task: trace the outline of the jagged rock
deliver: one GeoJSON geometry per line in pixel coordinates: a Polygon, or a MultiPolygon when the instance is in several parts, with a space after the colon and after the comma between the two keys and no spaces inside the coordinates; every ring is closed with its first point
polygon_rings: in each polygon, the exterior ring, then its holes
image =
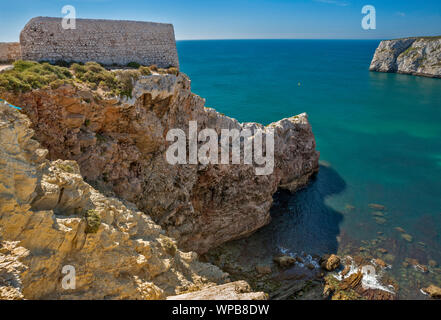
{"type": "Polygon", "coordinates": [[[107,98],[98,91],[67,85],[54,89],[42,89],[20,94],[9,92],[2,93],[8,101],[23,108],[23,112],[29,116],[38,141],[49,150],[48,159],[76,160],[84,178],[100,191],[110,190],[117,196],[133,203],[175,238],[183,249],[202,253],[224,242],[249,235],[270,221],[269,210],[273,200],[272,195],[280,188],[295,191],[307,184],[309,179],[318,169],[319,154],[315,149],[315,140],[306,113],[265,126],[255,123],[241,123],[204,106],[204,100],[190,91],[190,80],[181,72],[178,76],[170,74],[142,76],[133,83],[132,98],[107,98]],[[201,164],[170,165],[166,160],[165,153],[172,142],[166,141],[167,132],[171,129],[181,129],[188,135],[189,121],[197,121],[198,133],[204,128],[214,128],[219,135],[222,129],[249,129],[267,134],[271,128],[275,131],[274,172],[268,175],[256,175],[255,166],[242,164],[229,165],[201,164]]]}
{"type": "Polygon", "coordinates": [[[370,71],[393,72],[441,78],[441,37],[421,37],[419,38],[410,38],[382,41],[376,50],[370,66],[370,71]]]}
{"type": "Polygon", "coordinates": [[[239,281],[221,285],[215,286],[201,290],[196,292],[192,292],[174,296],[167,297],[167,300],[267,300],[268,296],[263,292],[253,292],[248,284],[244,281],[239,281]]]}
{"type": "Polygon", "coordinates": [[[18,111],[0,103],[0,299],[163,299],[167,296],[177,294],[189,288],[195,290],[228,281],[228,276],[215,266],[199,262],[196,253],[179,251],[174,241],[164,235],[164,231],[147,215],[137,209],[135,205],[112,197],[106,197],[84,182],[76,162],[59,160],[51,162],[43,159],[39,143],[32,139],[33,133],[29,119],[18,111]],[[63,267],[69,265],[75,268],[76,288],[67,290],[62,288],[63,267]],[[101,217],[94,233],[85,233],[87,223],[84,215],[88,210],[94,210],[101,217]]]}
{"type": "Polygon", "coordinates": [[[428,294],[433,298],[437,299],[441,299],[441,288],[438,287],[434,285],[430,285],[429,287],[421,289],[428,294]]]}
{"type": "Polygon", "coordinates": [[[353,289],[357,287],[361,282],[363,275],[363,274],[360,270],[359,272],[351,274],[351,275],[341,281],[340,288],[342,290],[353,289]]]}
{"type": "Polygon", "coordinates": [[[326,255],[322,258],[321,263],[321,267],[326,270],[328,271],[332,271],[339,267],[340,263],[340,258],[334,254],[330,254],[332,255],[326,255]]]}
{"type": "Polygon", "coordinates": [[[295,264],[296,260],[297,262],[296,258],[289,256],[280,256],[282,257],[277,257],[273,259],[279,266],[283,268],[287,268],[295,264]]]}

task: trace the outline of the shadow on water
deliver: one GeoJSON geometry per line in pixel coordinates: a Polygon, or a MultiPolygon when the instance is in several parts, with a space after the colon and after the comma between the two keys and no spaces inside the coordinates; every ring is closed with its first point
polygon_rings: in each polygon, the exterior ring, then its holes
{"type": "Polygon", "coordinates": [[[220,247],[229,250],[239,250],[237,258],[239,263],[249,264],[270,262],[274,256],[284,253],[303,253],[319,255],[337,252],[338,246],[337,237],[341,231],[339,226],[343,219],[343,215],[326,205],[326,198],[339,193],[345,189],[346,184],[336,171],[329,167],[321,166],[318,174],[313,178],[308,186],[294,194],[286,191],[279,191],[274,196],[274,201],[271,211],[272,220],[269,225],[262,228],[249,237],[229,242],[220,247]]]}
{"type": "Polygon", "coordinates": [[[303,252],[320,255],[326,253],[336,253],[338,248],[337,236],[341,233],[339,226],[343,219],[343,215],[326,205],[326,198],[339,193],[343,192],[346,187],[346,183],[334,169],[326,166],[320,166],[320,170],[316,176],[307,187],[294,194],[286,191],[280,191],[274,197],[274,203],[271,210],[272,222],[266,227],[257,233],[265,234],[271,238],[271,244],[276,245],[279,249],[286,250],[297,253],[303,252]]]}

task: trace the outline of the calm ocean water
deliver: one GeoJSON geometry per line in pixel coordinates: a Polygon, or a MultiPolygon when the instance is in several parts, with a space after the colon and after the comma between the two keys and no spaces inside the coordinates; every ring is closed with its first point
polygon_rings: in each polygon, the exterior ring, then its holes
{"type": "Polygon", "coordinates": [[[319,174],[309,187],[294,195],[278,194],[272,210],[273,222],[242,243],[245,249],[250,242],[260,243],[263,253],[271,254],[282,248],[291,252],[358,254],[381,258],[393,266],[389,272],[400,284],[399,298],[424,298],[418,289],[431,283],[441,286],[441,270],[434,263],[441,264],[441,80],[394,74],[372,73],[367,70],[379,41],[299,40],[233,40],[229,41],[179,41],[178,48],[182,71],[191,76],[193,92],[207,99],[206,105],[241,121],[254,121],[266,124],[304,112],[308,113],[323,163],[319,174]],[[416,259],[422,265],[431,265],[426,273],[401,265],[406,258],[416,259]],[[368,206],[372,203],[384,205],[387,209],[381,214],[368,206]],[[404,239],[403,234],[410,235],[412,239],[404,239]],[[396,227],[404,229],[397,232],[396,227]]]}

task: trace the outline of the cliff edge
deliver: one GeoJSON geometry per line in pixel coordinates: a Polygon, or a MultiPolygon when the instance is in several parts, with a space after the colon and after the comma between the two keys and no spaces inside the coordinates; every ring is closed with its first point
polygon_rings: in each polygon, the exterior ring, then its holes
{"type": "MultiPolygon", "coordinates": [[[[64,67],[21,61],[14,64],[14,68],[0,74],[0,95],[10,103],[0,102],[0,299],[159,299],[201,290],[200,294],[184,298],[210,297],[216,292],[224,292],[228,297],[244,298],[265,299],[264,293],[250,293],[248,285],[236,284],[217,286],[229,282],[228,275],[215,266],[198,261],[198,255],[224,242],[248,235],[269,222],[273,194],[280,188],[296,191],[307,184],[309,179],[318,169],[319,154],[315,148],[315,139],[305,113],[264,126],[256,123],[241,123],[204,106],[205,100],[191,92],[189,78],[175,69],[163,70],[153,67],[109,71],[94,63],[64,67]],[[171,128],[188,132],[191,120],[196,123],[198,133],[205,128],[212,128],[220,136],[223,129],[250,129],[252,135],[239,142],[263,139],[274,132],[274,160],[272,173],[256,176],[256,164],[218,164],[214,163],[170,164],[165,154],[172,142],[165,137],[171,128]],[[75,289],[63,288],[64,267],[75,267],[75,289]]],[[[269,152],[267,144],[262,152],[269,152]]]]}
{"type": "Polygon", "coordinates": [[[370,66],[371,71],[399,73],[437,78],[441,78],[441,36],[437,37],[426,37],[408,38],[382,41],[376,50],[370,66]]]}
{"type": "MultiPolygon", "coordinates": [[[[115,74],[129,84],[125,96],[107,96],[109,90],[85,85],[85,81],[78,82],[82,67],[77,67],[73,81],[53,88],[43,88],[25,91],[27,84],[21,84],[18,90],[11,89],[4,91],[3,97],[11,103],[21,107],[31,121],[37,140],[49,151],[48,159],[77,160],[83,178],[99,190],[109,190],[117,197],[131,202],[148,215],[174,238],[184,250],[195,251],[201,254],[224,242],[249,235],[269,222],[273,194],[281,187],[294,192],[308,183],[309,179],[318,169],[319,154],[315,148],[315,140],[306,113],[265,126],[255,123],[241,123],[204,106],[205,100],[191,92],[190,80],[184,73],[160,74],[154,71],[147,75],[137,75],[135,70],[115,71],[104,71],[94,64],[83,66],[90,69],[84,74],[94,80],[103,75],[108,83],[115,74]],[[253,141],[259,131],[264,142],[268,130],[274,130],[274,170],[269,175],[256,175],[255,165],[242,163],[238,164],[170,164],[166,159],[166,151],[172,143],[166,139],[169,129],[180,129],[185,133],[189,132],[189,121],[197,121],[197,133],[206,128],[214,129],[220,137],[222,129],[249,129],[253,132],[248,141],[253,141]]],[[[61,74],[68,71],[64,69],[55,71],[61,74]]],[[[40,65],[34,65],[26,71],[32,70],[40,65]]],[[[218,151],[220,160],[222,147],[218,151]]]]}

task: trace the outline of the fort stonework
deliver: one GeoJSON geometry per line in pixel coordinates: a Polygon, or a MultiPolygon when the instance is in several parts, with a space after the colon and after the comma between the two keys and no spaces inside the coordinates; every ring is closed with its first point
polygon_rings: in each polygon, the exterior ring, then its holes
{"type": "Polygon", "coordinates": [[[17,42],[12,42],[10,43],[0,43],[0,63],[8,63],[17,60],[21,58],[21,51],[20,44],[17,42]]]}
{"type": "Polygon", "coordinates": [[[80,62],[94,61],[106,65],[126,65],[132,61],[144,65],[156,65],[163,68],[172,66],[179,68],[179,64],[174,33],[173,24],[131,21],[83,19],[76,19],[76,29],[63,29],[61,18],[38,17],[30,20],[20,34],[20,40],[22,59],[27,60],[57,62],[55,61],[80,62]]]}

